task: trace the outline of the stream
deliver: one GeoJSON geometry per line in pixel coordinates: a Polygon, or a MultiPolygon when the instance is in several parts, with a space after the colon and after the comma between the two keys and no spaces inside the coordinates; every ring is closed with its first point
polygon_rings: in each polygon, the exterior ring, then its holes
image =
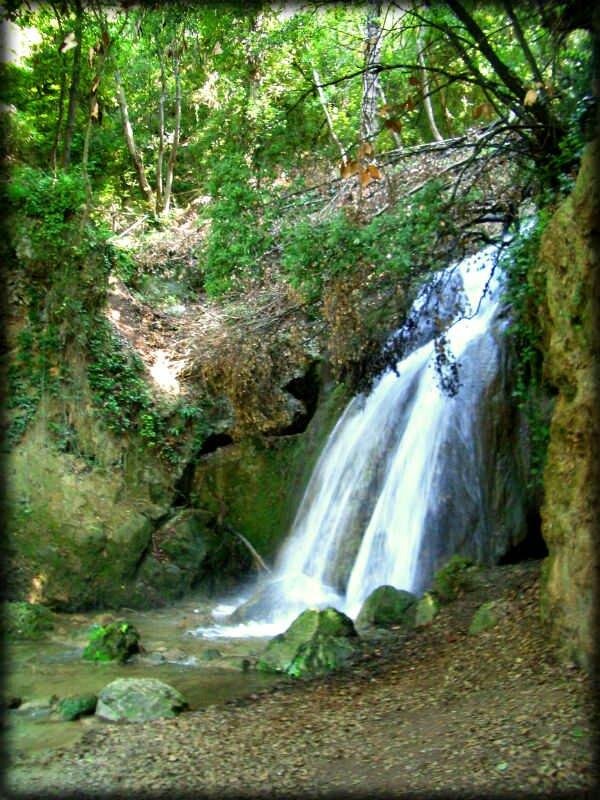
{"type": "Polygon", "coordinates": [[[211,705],[224,703],[281,682],[282,677],[243,669],[243,659],[252,659],[262,651],[268,639],[254,638],[229,640],[221,639],[216,643],[191,633],[199,623],[209,621],[212,603],[201,597],[188,596],[184,600],[167,607],[145,611],[125,609],[112,613],[57,614],[54,630],[41,640],[7,642],[6,655],[8,664],[5,680],[5,696],[21,698],[21,707],[5,712],[4,719],[6,748],[14,765],[31,757],[43,758],[59,747],[72,746],[89,728],[112,724],[94,716],[67,722],[56,719],[43,708],[43,703],[53,696],[60,698],[87,693],[97,693],[110,682],[120,677],[152,677],[170,684],[185,696],[192,711],[211,705]],[[96,663],[83,660],[82,655],[92,625],[125,618],[138,629],[144,652],[124,663],[96,663]]]}

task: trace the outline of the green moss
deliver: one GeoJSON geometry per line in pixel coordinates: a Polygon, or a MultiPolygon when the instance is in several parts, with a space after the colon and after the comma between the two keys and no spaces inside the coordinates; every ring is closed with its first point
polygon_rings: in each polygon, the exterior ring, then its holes
{"type": "Polygon", "coordinates": [[[497,611],[497,603],[494,601],[489,601],[481,605],[476,611],[469,626],[468,633],[471,635],[475,635],[481,632],[489,629],[495,626],[499,622],[499,617],[497,611]]]}
{"type": "Polygon", "coordinates": [[[423,596],[418,602],[416,609],[415,622],[415,627],[422,627],[430,624],[439,612],[439,603],[435,596],[431,593],[427,592],[423,596]]]}
{"type": "Polygon", "coordinates": [[[135,653],[139,651],[139,632],[131,623],[122,620],[103,626],[94,626],[89,636],[89,641],[81,656],[86,660],[103,662],[114,661],[125,662],[135,653]]]}
{"type": "Polygon", "coordinates": [[[94,714],[96,707],[98,697],[94,694],[88,694],[84,695],[72,696],[61,699],[58,703],[56,707],[61,718],[66,721],[73,721],[78,719],[83,716],[94,714]]]}
{"type": "Polygon", "coordinates": [[[435,575],[433,581],[433,590],[442,602],[449,602],[456,599],[465,592],[472,590],[475,586],[475,579],[477,568],[472,561],[459,555],[454,555],[449,560],[435,575]]]}
{"type": "Polygon", "coordinates": [[[37,639],[43,636],[54,627],[53,613],[43,605],[21,601],[4,603],[4,617],[7,635],[12,638],[27,639],[37,639]]]}
{"type": "Polygon", "coordinates": [[[375,589],[366,599],[356,620],[357,628],[372,626],[379,627],[388,627],[392,625],[414,625],[417,597],[413,594],[388,585],[383,585],[375,589]]]}
{"type": "Polygon", "coordinates": [[[355,650],[356,631],[350,618],[333,608],[328,608],[323,610],[309,609],[300,614],[286,631],[272,639],[257,664],[259,670],[269,672],[285,672],[295,677],[317,674],[339,667],[355,650]]]}

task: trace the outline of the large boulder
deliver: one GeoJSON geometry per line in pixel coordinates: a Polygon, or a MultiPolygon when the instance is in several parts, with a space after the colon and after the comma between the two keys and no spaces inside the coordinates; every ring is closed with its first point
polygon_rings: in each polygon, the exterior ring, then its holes
{"type": "Polygon", "coordinates": [[[388,585],[384,585],[377,588],[368,596],[363,605],[356,620],[356,625],[358,629],[370,627],[389,627],[393,625],[414,626],[416,610],[418,599],[414,594],[388,585]]]}
{"type": "Polygon", "coordinates": [[[142,722],[154,719],[166,717],[171,718],[176,716],[188,707],[188,703],[180,692],[169,685],[153,678],[121,678],[112,682],[103,688],[99,694],[96,709],[96,715],[107,720],[116,721],[142,722]]]}
{"type": "Polygon", "coordinates": [[[125,662],[131,656],[139,651],[139,633],[133,625],[126,621],[117,621],[104,626],[97,625],[91,630],[89,642],[83,652],[83,658],[87,660],[104,662],[113,661],[125,662]]]}
{"type": "Polygon", "coordinates": [[[257,668],[262,671],[271,672],[283,672],[295,677],[305,677],[322,674],[337,669],[350,659],[356,651],[358,636],[352,620],[344,614],[333,608],[327,608],[322,610],[306,609],[285,632],[273,638],[257,663],[257,668]]]}
{"type": "Polygon", "coordinates": [[[52,612],[43,605],[21,601],[17,602],[8,602],[4,604],[4,617],[7,635],[12,638],[25,639],[38,639],[54,627],[53,616],[52,612]]]}

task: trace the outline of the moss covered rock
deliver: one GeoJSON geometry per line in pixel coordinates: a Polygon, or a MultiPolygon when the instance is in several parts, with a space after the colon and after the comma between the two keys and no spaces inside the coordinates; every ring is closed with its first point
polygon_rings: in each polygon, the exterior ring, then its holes
{"type": "Polygon", "coordinates": [[[121,678],[112,682],[103,688],[99,694],[96,715],[106,720],[115,721],[143,722],[159,718],[171,718],[176,716],[188,707],[188,703],[182,694],[171,686],[157,679],[145,678],[121,678]]]}
{"type": "Polygon", "coordinates": [[[544,501],[542,509],[542,535],[550,551],[542,579],[542,616],[565,658],[592,669],[596,645],[594,587],[597,581],[597,524],[600,499],[600,462],[597,453],[600,436],[598,363],[600,350],[600,275],[598,249],[600,230],[600,136],[586,146],[574,191],[557,209],[543,234],[537,268],[545,279],[545,297],[540,316],[545,338],[544,373],[547,381],[557,392],[550,428],[550,437],[544,474],[544,501]]]}
{"type": "Polygon", "coordinates": [[[67,697],[60,700],[57,705],[57,710],[60,717],[65,721],[73,721],[78,719],[83,716],[94,714],[98,699],[95,694],[80,695],[67,697]]]}
{"type": "Polygon", "coordinates": [[[439,603],[434,594],[427,592],[419,600],[417,604],[414,623],[416,627],[424,627],[430,624],[439,612],[439,603]]]}
{"type": "Polygon", "coordinates": [[[450,602],[455,600],[465,592],[470,591],[475,588],[477,568],[472,561],[460,555],[453,555],[443,567],[436,572],[433,579],[433,590],[442,602],[450,602]]]}
{"type": "Polygon", "coordinates": [[[356,620],[357,629],[368,627],[388,627],[394,625],[401,625],[412,626],[415,620],[416,606],[418,599],[414,594],[388,585],[384,585],[377,588],[368,596],[363,605],[356,620]]]}
{"type": "Polygon", "coordinates": [[[474,614],[468,630],[468,634],[475,635],[492,628],[499,624],[502,620],[508,614],[510,610],[506,601],[498,600],[493,600],[484,603],[478,607],[474,614]]]}
{"type": "Polygon", "coordinates": [[[322,610],[308,609],[301,614],[285,632],[273,638],[258,661],[257,668],[262,671],[271,672],[284,672],[295,677],[305,677],[325,673],[339,668],[355,653],[358,637],[352,620],[344,614],[332,608],[322,610]]]}
{"type": "Polygon", "coordinates": [[[4,603],[4,619],[8,636],[12,638],[27,639],[38,639],[54,627],[53,613],[43,605],[22,601],[4,603]]]}
{"type": "Polygon", "coordinates": [[[103,626],[96,626],[91,630],[89,642],[83,652],[83,659],[103,662],[114,661],[124,662],[139,650],[139,634],[136,628],[130,623],[126,621],[119,621],[103,626]]]}

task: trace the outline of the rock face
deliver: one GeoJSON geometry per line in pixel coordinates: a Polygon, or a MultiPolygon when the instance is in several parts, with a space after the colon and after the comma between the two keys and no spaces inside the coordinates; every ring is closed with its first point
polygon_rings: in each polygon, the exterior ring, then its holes
{"type": "Polygon", "coordinates": [[[164,717],[174,717],[187,708],[188,704],[182,694],[169,685],[155,679],[147,678],[121,678],[112,682],[102,689],[99,694],[96,715],[106,720],[115,721],[141,722],[164,717]]]}
{"type": "Polygon", "coordinates": [[[388,627],[393,625],[414,626],[418,598],[412,593],[397,589],[391,586],[385,585],[377,588],[367,597],[356,620],[356,626],[359,630],[366,627],[388,627]]]}
{"type": "Polygon", "coordinates": [[[90,640],[83,653],[83,658],[87,660],[104,662],[113,661],[125,662],[130,656],[139,651],[139,634],[135,627],[126,621],[119,621],[95,628],[90,635],[90,640]]]}
{"type": "Polygon", "coordinates": [[[329,608],[322,610],[308,609],[301,614],[284,633],[280,634],[272,639],[257,664],[259,670],[269,672],[284,672],[294,677],[306,677],[325,673],[339,668],[355,653],[358,637],[351,619],[335,609],[329,608]]]}
{"type": "Polygon", "coordinates": [[[599,379],[600,347],[598,298],[600,294],[598,243],[600,232],[600,141],[599,136],[586,147],[574,191],[557,210],[544,233],[539,256],[539,268],[546,277],[545,307],[541,314],[546,342],[544,365],[546,379],[557,391],[544,476],[545,499],[542,510],[542,532],[549,554],[544,570],[542,614],[567,656],[586,666],[591,667],[593,648],[593,585],[597,577],[597,547],[593,532],[597,525],[600,435],[599,424],[599,379]]]}

